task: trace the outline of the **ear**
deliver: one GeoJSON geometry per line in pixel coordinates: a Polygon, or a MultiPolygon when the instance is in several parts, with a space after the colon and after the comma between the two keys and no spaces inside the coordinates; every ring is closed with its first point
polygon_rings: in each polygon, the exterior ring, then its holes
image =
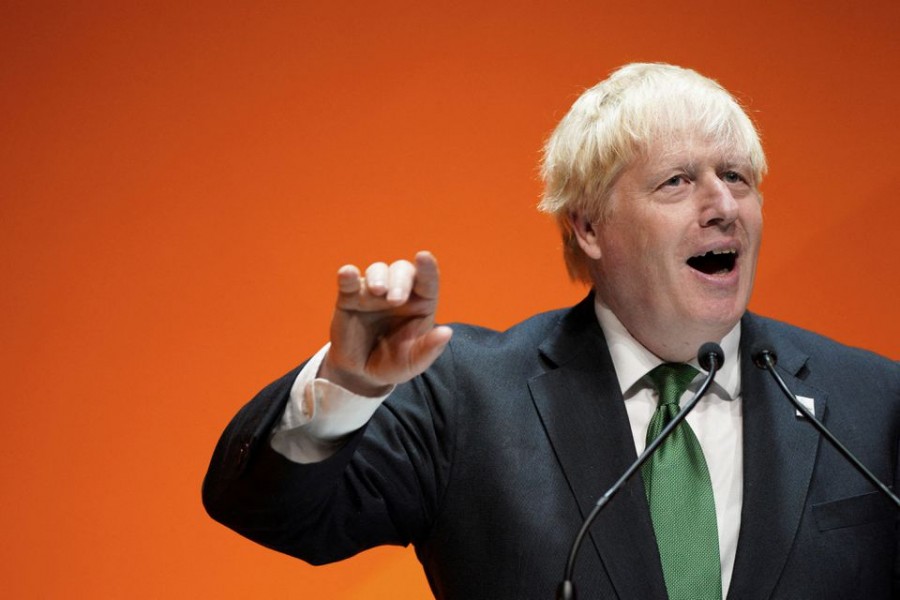
{"type": "Polygon", "coordinates": [[[592,221],[579,211],[573,211],[568,214],[569,223],[581,249],[590,259],[597,260],[601,258],[601,250],[599,242],[598,229],[598,224],[592,221]]]}

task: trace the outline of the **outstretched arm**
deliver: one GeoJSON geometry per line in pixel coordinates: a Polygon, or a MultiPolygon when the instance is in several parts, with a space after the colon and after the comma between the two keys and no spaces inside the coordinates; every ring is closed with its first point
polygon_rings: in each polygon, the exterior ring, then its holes
{"type": "Polygon", "coordinates": [[[339,402],[333,395],[322,401],[317,392],[296,394],[299,368],[267,387],[236,415],[221,438],[212,459],[203,490],[204,505],[212,517],[257,542],[315,563],[337,560],[379,543],[406,544],[422,533],[440,484],[421,486],[422,481],[441,481],[437,466],[446,462],[445,441],[435,435],[431,397],[434,387],[405,390],[407,400],[404,411],[390,413],[364,436],[361,429],[380,404],[381,398],[360,398],[359,395],[377,396],[425,371],[438,357],[453,335],[450,329],[433,325],[439,285],[436,261],[428,252],[420,252],[413,262],[377,263],[367,268],[364,278],[355,266],[341,267],[338,276],[338,296],[331,329],[331,342],[318,374],[344,389],[339,402]],[[327,416],[337,405],[367,405],[364,420],[355,409],[349,420],[342,408],[327,416]],[[361,445],[364,457],[348,469],[361,445]],[[405,438],[399,447],[387,441],[405,438]]]}

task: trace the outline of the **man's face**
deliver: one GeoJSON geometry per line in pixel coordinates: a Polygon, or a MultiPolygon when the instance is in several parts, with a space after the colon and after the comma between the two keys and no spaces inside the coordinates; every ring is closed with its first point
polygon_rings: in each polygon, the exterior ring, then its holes
{"type": "Polygon", "coordinates": [[[718,341],[737,323],[747,306],[752,288],[762,229],[761,203],[748,158],[717,148],[707,140],[686,138],[674,142],[657,143],[624,170],[613,187],[605,219],[593,225],[592,248],[584,247],[594,261],[592,272],[599,299],[611,309],[637,340],[665,360],[686,360],[695,355],[698,346],[705,341],[718,341]]]}

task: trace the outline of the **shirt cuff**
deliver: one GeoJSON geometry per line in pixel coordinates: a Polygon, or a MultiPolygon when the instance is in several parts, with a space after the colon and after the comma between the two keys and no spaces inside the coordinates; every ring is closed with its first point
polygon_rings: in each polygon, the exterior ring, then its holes
{"type": "Polygon", "coordinates": [[[320,462],[331,456],[341,447],[346,436],[359,429],[367,423],[377,409],[393,390],[379,397],[359,396],[325,379],[316,376],[331,344],[327,344],[308,361],[295,380],[290,393],[290,398],[280,421],[275,427],[270,442],[272,449],[293,462],[308,463],[320,462]]]}

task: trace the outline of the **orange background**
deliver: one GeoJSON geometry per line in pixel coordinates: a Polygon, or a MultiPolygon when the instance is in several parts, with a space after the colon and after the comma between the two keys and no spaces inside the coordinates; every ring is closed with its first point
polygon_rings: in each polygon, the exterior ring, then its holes
{"type": "Polygon", "coordinates": [[[897,319],[900,126],[900,2],[772,2],[772,8],[717,1],[487,3],[467,0],[454,3],[390,2],[142,2],[3,2],[0,8],[0,313],[2,404],[0,595],[6,598],[221,598],[306,597],[330,589],[329,598],[425,598],[428,591],[408,549],[378,549],[339,565],[315,568],[256,546],[206,518],[198,491],[214,443],[228,419],[255,391],[314,351],[325,338],[335,270],[342,263],[409,256],[422,247],[441,259],[445,286],[439,318],[504,327],[533,313],[573,303],[585,292],[565,279],[555,227],[534,209],[540,190],[535,170],[543,140],[579,92],[622,63],[638,60],[675,62],[713,76],[746,101],[761,127],[772,167],[765,190],[766,239],[752,309],[900,359],[900,326],[897,319]]]}

